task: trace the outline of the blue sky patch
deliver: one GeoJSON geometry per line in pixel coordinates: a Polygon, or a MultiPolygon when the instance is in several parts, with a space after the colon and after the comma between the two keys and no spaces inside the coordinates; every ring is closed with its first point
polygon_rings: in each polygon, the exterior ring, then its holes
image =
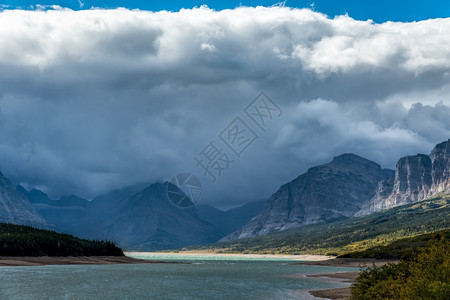
{"type": "MultiPolygon", "coordinates": [[[[364,1],[348,0],[337,1],[329,0],[292,0],[285,2],[285,6],[303,8],[308,7],[320,12],[324,13],[332,17],[338,15],[347,14],[355,19],[362,20],[372,19],[376,22],[395,21],[418,21],[433,18],[450,17],[450,2],[443,0],[401,0],[397,1],[385,0],[368,0],[364,1]]],[[[93,7],[110,8],[124,7],[132,9],[136,9],[156,11],[162,10],[177,11],[183,8],[191,8],[197,6],[206,5],[214,10],[231,9],[240,6],[262,6],[283,5],[284,2],[270,1],[222,1],[200,0],[163,1],[121,0],[61,0],[57,1],[53,0],[33,0],[29,1],[10,1],[2,2],[4,7],[15,8],[33,9],[37,5],[57,5],[70,8],[76,10],[85,9],[89,9],[93,7]]]]}

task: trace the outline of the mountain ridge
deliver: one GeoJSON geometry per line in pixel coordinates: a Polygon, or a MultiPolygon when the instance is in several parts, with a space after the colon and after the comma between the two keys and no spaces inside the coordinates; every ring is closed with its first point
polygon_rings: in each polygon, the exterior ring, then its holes
{"type": "Polygon", "coordinates": [[[363,203],[371,198],[379,181],[384,180],[393,175],[393,170],[382,169],[380,165],[355,154],[345,153],[334,158],[331,162],[310,168],[306,172],[295,179],[281,186],[269,199],[261,212],[241,229],[221,239],[221,241],[244,238],[295,228],[301,226],[342,217],[350,217],[360,210],[363,203]]]}
{"type": "Polygon", "coordinates": [[[226,235],[231,233],[237,230],[243,226],[255,216],[260,212],[267,200],[265,199],[263,200],[258,200],[246,203],[238,207],[234,208],[224,211],[218,209],[210,205],[206,204],[201,204],[196,206],[199,217],[204,220],[216,227],[226,235]]]}
{"type": "Polygon", "coordinates": [[[3,176],[3,175],[0,171],[0,222],[15,224],[28,225],[43,228],[48,228],[48,224],[40,214],[35,209],[24,194],[13,185],[10,180],[3,176]]]}
{"type": "Polygon", "coordinates": [[[400,158],[396,165],[395,176],[391,186],[386,183],[382,183],[384,190],[366,203],[363,206],[356,216],[364,215],[401,205],[417,202],[428,198],[436,194],[443,192],[450,191],[450,139],[435,146],[429,155],[424,154],[410,155],[400,158]]]}
{"type": "Polygon", "coordinates": [[[450,139],[435,145],[430,155],[422,154],[404,156],[398,160],[395,171],[381,168],[378,164],[354,154],[346,153],[334,157],[331,162],[310,168],[303,174],[288,183],[281,186],[270,198],[263,209],[255,218],[238,230],[221,239],[223,241],[247,238],[294,228],[342,217],[363,216],[398,206],[421,201],[439,193],[450,191],[450,139]],[[363,190],[358,190],[354,185],[365,186],[363,190]],[[326,199],[328,203],[321,200],[326,199]]]}

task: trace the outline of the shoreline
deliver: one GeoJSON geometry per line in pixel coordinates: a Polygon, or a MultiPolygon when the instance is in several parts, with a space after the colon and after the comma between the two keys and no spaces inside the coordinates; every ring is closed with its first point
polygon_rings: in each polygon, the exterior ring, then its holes
{"type": "Polygon", "coordinates": [[[372,266],[374,265],[378,267],[388,263],[397,263],[399,260],[378,259],[366,258],[331,258],[333,259],[314,261],[309,261],[292,263],[292,265],[315,265],[320,266],[343,267],[360,268],[372,266]]]}
{"type": "Polygon", "coordinates": [[[355,271],[353,272],[342,272],[326,274],[317,274],[305,275],[308,277],[320,278],[336,280],[338,282],[347,284],[347,286],[337,288],[316,290],[309,290],[308,293],[315,297],[334,300],[343,300],[351,298],[351,287],[361,272],[355,271]]]}
{"type": "Polygon", "coordinates": [[[244,254],[236,253],[238,254],[230,253],[219,253],[211,251],[191,251],[169,252],[139,252],[132,251],[128,252],[123,252],[128,256],[142,255],[161,256],[197,256],[220,257],[228,257],[251,258],[279,258],[296,260],[312,262],[316,262],[330,260],[335,258],[334,256],[316,255],[294,255],[272,254],[244,254]]]}
{"type": "Polygon", "coordinates": [[[146,260],[123,256],[85,256],[75,257],[71,256],[63,257],[41,256],[37,257],[25,256],[0,256],[0,267],[25,266],[34,266],[57,265],[94,265],[117,264],[135,264],[158,263],[163,263],[168,264],[179,263],[181,262],[160,261],[154,260],[146,260]]]}
{"type": "MultiPolygon", "coordinates": [[[[306,275],[307,277],[324,278],[337,280],[339,282],[348,284],[348,286],[339,288],[316,290],[309,290],[308,293],[315,297],[334,300],[342,300],[349,299],[351,295],[351,286],[362,271],[351,271],[349,272],[340,272],[324,274],[314,274],[306,275]]],[[[294,263],[291,265],[312,265],[321,266],[362,268],[374,265],[378,267],[388,263],[397,263],[398,260],[369,259],[349,258],[335,258],[335,259],[313,262],[304,262],[294,263]]]]}

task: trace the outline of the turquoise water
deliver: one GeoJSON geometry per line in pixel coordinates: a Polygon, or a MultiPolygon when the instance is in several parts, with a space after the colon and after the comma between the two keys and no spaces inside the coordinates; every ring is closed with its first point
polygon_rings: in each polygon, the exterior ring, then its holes
{"type": "Polygon", "coordinates": [[[52,266],[14,267],[0,267],[0,300],[19,299],[153,299],[314,299],[304,291],[314,289],[320,289],[346,286],[336,281],[329,281],[319,278],[309,278],[303,275],[308,274],[326,273],[356,270],[347,268],[290,265],[291,261],[277,260],[202,259],[198,258],[178,258],[178,260],[188,261],[190,264],[150,264],[116,265],[74,265],[52,266]]]}
{"type": "Polygon", "coordinates": [[[183,254],[169,253],[171,254],[159,253],[143,252],[138,254],[127,254],[127,256],[142,259],[154,260],[175,261],[187,262],[206,261],[263,261],[286,262],[299,262],[300,260],[293,261],[293,259],[280,256],[273,255],[273,256],[268,255],[264,257],[260,256],[243,255],[239,255],[203,254],[183,254]]]}

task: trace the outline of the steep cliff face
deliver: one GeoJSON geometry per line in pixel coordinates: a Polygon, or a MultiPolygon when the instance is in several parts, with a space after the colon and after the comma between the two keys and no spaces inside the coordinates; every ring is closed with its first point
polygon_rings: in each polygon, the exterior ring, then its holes
{"type": "Polygon", "coordinates": [[[370,201],[363,204],[361,210],[354,215],[359,216],[369,214],[378,211],[382,210],[387,209],[385,200],[389,197],[393,190],[395,178],[393,177],[387,180],[383,180],[378,183],[377,189],[374,196],[370,201]]]}
{"type": "Polygon", "coordinates": [[[268,201],[261,212],[241,229],[227,236],[221,240],[229,240],[250,237],[284,230],[335,218],[352,216],[360,209],[362,204],[373,197],[379,181],[390,179],[393,175],[393,171],[387,170],[382,170],[378,164],[353,154],[344,154],[334,158],[332,162],[309,169],[308,172],[287,184],[283,185],[268,201]]]}
{"type": "Polygon", "coordinates": [[[6,178],[0,172],[0,222],[17,224],[28,225],[44,228],[48,225],[45,221],[36,211],[25,195],[20,191],[6,178]]]}
{"type": "Polygon", "coordinates": [[[417,202],[425,199],[438,193],[450,191],[450,140],[439,144],[433,149],[430,155],[419,154],[412,156],[407,156],[400,159],[396,166],[395,178],[391,188],[389,182],[380,182],[376,194],[369,202],[365,203],[360,211],[355,216],[366,215],[378,211],[391,208],[400,205],[417,202]]]}
{"type": "Polygon", "coordinates": [[[429,155],[418,154],[413,156],[407,156],[400,159],[396,165],[395,178],[394,180],[383,181],[379,183],[374,197],[369,202],[365,203],[360,211],[355,214],[357,216],[364,215],[396,206],[416,202],[424,199],[431,195],[430,191],[432,183],[431,174],[432,164],[429,155]]]}
{"type": "Polygon", "coordinates": [[[397,164],[394,186],[391,195],[388,197],[388,201],[392,202],[394,206],[404,204],[416,202],[424,199],[430,195],[430,189],[432,184],[431,175],[431,158],[427,155],[419,154],[414,156],[408,156],[401,158],[397,164]]]}
{"type": "Polygon", "coordinates": [[[450,138],[448,141],[438,144],[433,150],[430,155],[432,163],[432,169],[431,173],[432,181],[431,193],[434,194],[446,191],[450,191],[450,138]]]}

